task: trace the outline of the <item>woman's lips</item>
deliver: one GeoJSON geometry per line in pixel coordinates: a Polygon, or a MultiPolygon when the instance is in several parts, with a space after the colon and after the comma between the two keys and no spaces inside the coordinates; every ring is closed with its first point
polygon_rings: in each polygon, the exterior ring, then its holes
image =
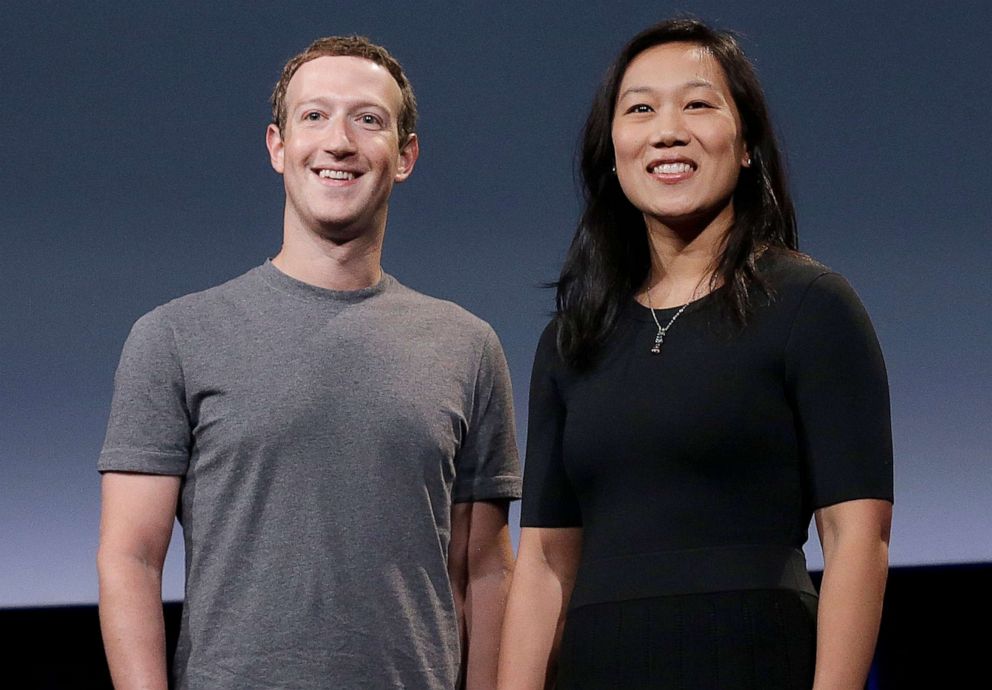
{"type": "Polygon", "coordinates": [[[676,184],[692,177],[696,169],[695,164],[687,160],[671,160],[667,161],[654,161],[647,167],[647,171],[651,176],[660,181],[667,184],[676,184]]]}

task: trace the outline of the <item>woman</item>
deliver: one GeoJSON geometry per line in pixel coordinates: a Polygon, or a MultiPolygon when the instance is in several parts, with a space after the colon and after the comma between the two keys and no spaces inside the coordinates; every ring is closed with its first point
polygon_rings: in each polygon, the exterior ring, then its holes
{"type": "Polygon", "coordinates": [[[501,642],[500,687],[515,690],[556,684],[556,688],[863,688],[881,613],[892,497],[891,444],[886,376],[875,334],[855,293],[842,278],[798,252],[794,215],[761,89],[751,66],[732,36],[687,19],[650,27],[624,47],[598,94],[585,128],[582,161],[586,207],[557,285],[557,314],[541,338],[533,371],[520,548],[501,642]],[[826,561],[818,608],[801,549],[814,513],[826,561]]]}

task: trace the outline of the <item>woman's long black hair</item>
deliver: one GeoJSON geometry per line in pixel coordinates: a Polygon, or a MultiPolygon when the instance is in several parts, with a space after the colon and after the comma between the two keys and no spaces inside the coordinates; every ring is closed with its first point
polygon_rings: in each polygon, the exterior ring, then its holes
{"type": "Polygon", "coordinates": [[[750,311],[749,290],[753,285],[768,292],[755,266],[756,257],[767,248],[797,249],[795,214],[763,93],[753,67],[731,32],[718,31],[695,19],[674,19],[655,25],[635,36],[618,55],[597,93],[583,132],[580,167],[586,204],[557,283],[557,340],[559,352],[568,364],[580,370],[592,364],[626,303],[646,281],[650,268],[650,246],[642,213],[627,200],[614,173],[615,155],[612,140],[612,124],[619,87],[628,65],[643,51],[657,45],[674,42],[694,43],[708,50],[721,65],[741,119],[743,136],[752,164],[741,170],[733,198],[735,219],[724,241],[712,283],[721,285],[720,295],[726,310],[739,325],[745,325],[750,311]]]}

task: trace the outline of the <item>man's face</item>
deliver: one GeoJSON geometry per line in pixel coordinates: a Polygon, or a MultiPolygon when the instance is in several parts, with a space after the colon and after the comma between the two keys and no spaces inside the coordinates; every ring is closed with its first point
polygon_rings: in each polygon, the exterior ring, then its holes
{"type": "Polygon", "coordinates": [[[411,173],[419,151],[415,135],[400,149],[397,128],[402,99],[400,88],[387,69],[367,59],[348,56],[323,56],[302,64],[290,81],[286,94],[286,123],[281,134],[275,125],[269,125],[266,138],[273,168],[283,175],[287,197],[286,222],[328,238],[341,241],[384,229],[389,198],[394,182],[403,182],[411,173]]]}

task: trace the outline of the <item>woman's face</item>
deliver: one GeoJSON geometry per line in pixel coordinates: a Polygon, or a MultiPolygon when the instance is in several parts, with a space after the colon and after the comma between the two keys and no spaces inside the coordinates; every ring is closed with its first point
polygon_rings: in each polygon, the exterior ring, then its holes
{"type": "Polygon", "coordinates": [[[742,134],[740,118],[719,63],[707,50],[696,44],[677,42],[655,46],[642,52],[630,63],[621,81],[612,127],[618,180],[628,200],[643,213],[650,228],[652,219],[669,226],[700,222],[709,223],[716,219],[733,220],[732,198],[741,167],[750,164],[742,134]]]}

